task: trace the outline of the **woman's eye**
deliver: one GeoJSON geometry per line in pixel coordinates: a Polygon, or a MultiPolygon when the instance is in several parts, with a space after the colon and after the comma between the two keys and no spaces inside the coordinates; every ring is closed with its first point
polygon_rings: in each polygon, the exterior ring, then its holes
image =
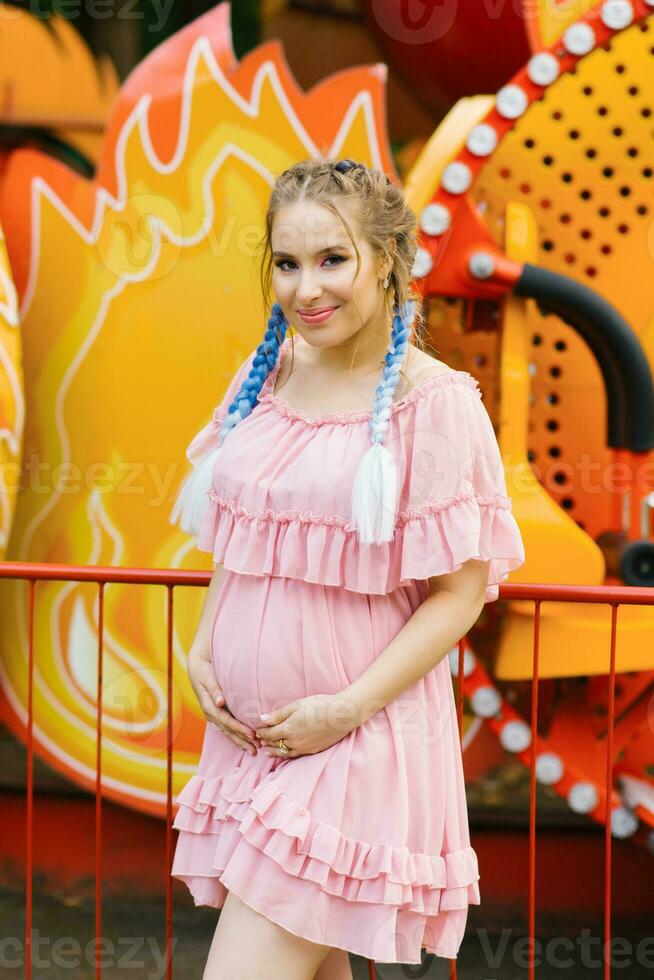
{"type": "MultiPolygon", "coordinates": [[[[345,257],[337,255],[331,255],[327,256],[322,264],[324,265],[331,259],[335,259],[337,265],[347,260],[345,257]]],[[[277,267],[284,271],[290,271],[282,267],[289,264],[294,265],[295,263],[291,260],[280,260],[275,263],[277,267]]],[[[329,265],[328,265],[327,268],[334,267],[329,265]]]]}

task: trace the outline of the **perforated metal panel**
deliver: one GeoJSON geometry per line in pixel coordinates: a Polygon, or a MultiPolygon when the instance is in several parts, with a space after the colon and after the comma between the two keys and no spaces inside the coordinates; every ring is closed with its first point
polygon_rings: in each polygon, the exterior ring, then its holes
{"type": "MultiPolygon", "coordinates": [[[[652,18],[628,28],[578,62],[575,73],[562,75],[521,117],[480,171],[470,191],[499,245],[503,245],[503,218],[508,201],[528,204],[537,223],[541,251],[538,264],[579,279],[613,304],[633,327],[654,367],[654,97],[651,81],[654,76],[654,30],[652,18]]],[[[609,525],[610,496],[620,481],[620,471],[611,467],[612,453],[605,448],[606,399],[599,369],[583,341],[556,316],[542,316],[536,310],[530,320],[532,391],[529,425],[529,457],[544,487],[592,537],[609,525]]],[[[461,304],[430,301],[430,328],[438,356],[456,368],[469,370],[479,378],[491,416],[496,408],[497,336],[485,333],[466,334],[461,324],[461,304]]]]}

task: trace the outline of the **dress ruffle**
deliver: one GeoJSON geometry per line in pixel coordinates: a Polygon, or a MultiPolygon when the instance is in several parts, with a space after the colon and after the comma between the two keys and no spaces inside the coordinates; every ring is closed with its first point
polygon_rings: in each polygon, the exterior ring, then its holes
{"type": "Polygon", "coordinates": [[[210,491],[210,499],[197,542],[198,548],[211,552],[214,560],[230,570],[244,574],[284,576],[365,593],[384,594],[410,582],[458,570],[465,561],[474,558],[490,561],[485,602],[497,599],[501,582],[524,561],[524,547],[511,510],[511,499],[500,494],[483,501],[473,491],[461,497],[438,501],[423,509],[399,514],[394,540],[381,544],[362,546],[352,525],[342,517],[300,512],[252,511],[210,491]]]}
{"type": "MultiPolygon", "coordinates": [[[[393,540],[378,544],[362,544],[350,519],[350,494],[357,463],[370,443],[366,425],[372,412],[340,412],[311,419],[273,393],[280,360],[264,382],[256,409],[231,432],[218,454],[196,544],[230,571],[257,576],[277,575],[369,594],[386,594],[412,582],[456,571],[472,557],[489,562],[484,602],[497,600],[500,586],[525,560],[525,549],[507,489],[498,443],[475,377],[464,371],[442,371],[414,387],[401,402],[391,405],[388,443],[404,474],[393,540]],[[311,500],[312,510],[292,509],[295,501],[311,500]]],[[[209,423],[199,431],[186,451],[194,463],[217,445],[221,421],[249,369],[254,354],[246,358],[209,423]]]]}
{"type": "MultiPolygon", "coordinates": [[[[196,545],[225,568],[210,634],[216,677],[234,714],[245,722],[254,703],[260,712],[324,690],[340,690],[369,667],[399,632],[423,598],[412,584],[455,571],[473,557],[488,562],[485,602],[498,598],[500,584],[525,561],[524,546],[508,492],[499,447],[476,380],[465,371],[438,373],[412,389],[404,400],[391,406],[385,444],[398,466],[398,512],[392,541],[364,546],[350,521],[352,488],[358,464],[370,447],[369,412],[340,412],[311,418],[280,399],[273,389],[279,364],[268,376],[253,410],[231,429],[216,454],[196,545]]],[[[364,723],[331,751],[293,760],[249,755],[212,726],[207,726],[199,769],[178,795],[174,825],[178,835],[171,875],[185,882],[196,904],[222,908],[229,891],[293,934],[383,962],[420,964],[421,950],[456,959],[464,932],[469,905],[480,905],[478,858],[470,845],[460,742],[448,663],[442,661],[402,697],[407,697],[417,724],[403,724],[400,706],[387,705],[383,726],[364,723]]],[[[254,353],[245,358],[212,417],[187,448],[188,461],[199,466],[218,445],[221,422],[249,372],[254,353]]]]}
{"type": "MultiPolygon", "coordinates": [[[[479,871],[475,852],[471,846],[441,855],[413,853],[406,847],[386,842],[367,842],[347,836],[334,827],[314,819],[308,809],[298,804],[275,786],[275,773],[237,766],[216,777],[193,776],[177,798],[179,806],[173,826],[181,832],[175,856],[173,875],[184,880],[195,895],[194,879],[213,875],[217,880],[231,858],[234,848],[220,848],[220,837],[226,824],[235,823],[242,838],[278,864],[287,874],[313,882],[325,893],[353,903],[369,903],[397,908],[425,916],[436,916],[446,910],[465,909],[471,904],[479,904],[479,871]],[[208,834],[213,843],[214,861],[208,868],[205,849],[199,862],[195,837],[206,839],[208,834]]],[[[202,903],[207,904],[209,888],[206,880],[199,884],[202,903]]],[[[216,906],[223,907],[223,890],[214,889],[216,906]]]]}

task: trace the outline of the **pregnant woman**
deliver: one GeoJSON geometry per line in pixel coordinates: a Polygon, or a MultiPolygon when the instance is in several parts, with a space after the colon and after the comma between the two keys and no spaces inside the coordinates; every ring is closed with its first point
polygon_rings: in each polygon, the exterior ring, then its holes
{"type": "Polygon", "coordinates": [[[382,172],[351,161],[301,160],[276,178],[266,215],[264,297],[275,296],[263,342],[241,363],[211,421],[196,435],[186,451],[193,468],[182,484],[171,517],[217,562],[189,657],[188,673],[208,722],[197,773],[179,794],[174,826],[179,830],[172,874],[186,883],[196,903],[221,909],[203,980],[351,980],[348,951],[381,962],[420,964],[421,950],[456,959],[470,906],[480,902],[477,856],[470,844],[457,716],[447,654],[497,595],[500,583],[525,560],[523,541],[511,508],[497,441],[475,377],[445,365],[425,352],[411,274],[416,248],[416,217],[399,189],[382,172]]]}

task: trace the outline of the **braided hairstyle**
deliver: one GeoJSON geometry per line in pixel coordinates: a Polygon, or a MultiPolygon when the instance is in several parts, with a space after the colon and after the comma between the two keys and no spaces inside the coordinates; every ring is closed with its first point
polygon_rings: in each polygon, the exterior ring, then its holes
{"type": "Polygon", "coordinates": [[[402,372],[402,364],[412,333],[422,348],[423,323],[418,294],[412,288],[412,270],[416,249],[416,216],[405,200],[403,191],[380,170],[348,159],[336,162],[321,160],[302,160],[278,175],[272,190],[265,219],[265,232],[260,244],[266,257],[261,266],[261,287],[269,317],[264,339],[258,346],[248,375],[221,422],[217,447],[200,462],[182,485],[171,518],[171,524],[181,517],[180,526],[191,534],[197,532],[211,479],[216,453],[228,433],[253,410],[269,373],[275,368],[289,323],[278,303],[269,303],[273,270],[272,231],[275,216],[281,208],[299,201],[311,201],[327,208],[339,218],[357,255],[357,276],[360,270],[361,258],[349,225],[336,206],[336,202],[350,202],[359,218],[362,234],[374,254],[393,262],[383,300],[391,326],[389,342],[369,424],[371,446],[361,459],[352,488],[352,521],[362,544],[379,543],[392,540],[397,512],[398,490],[394,458],[382,443],[388,429],[392,403],[402,372]]]}

